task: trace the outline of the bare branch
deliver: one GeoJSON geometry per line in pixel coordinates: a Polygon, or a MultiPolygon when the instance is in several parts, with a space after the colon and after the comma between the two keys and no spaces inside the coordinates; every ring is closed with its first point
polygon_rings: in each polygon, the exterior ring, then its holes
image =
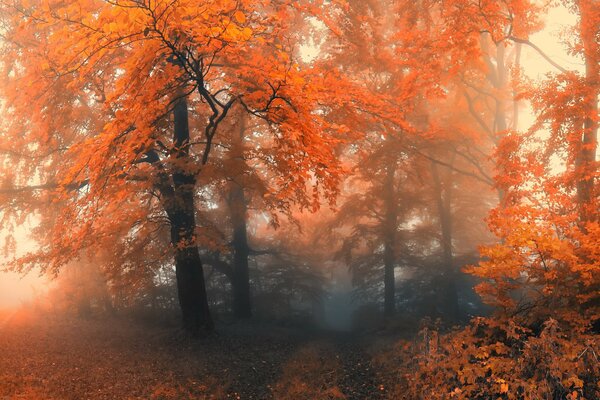
{"type": "Polygon", "coordinates": [[[532,48],[548,62],[557,69],[564,73],[568,73],[568,70],[561,66],[550,58],[543,50],[533,43],[527,39],[522,39],[512,36],[510,36],[507,38],[517,43],[525,44],[532,48]]]}

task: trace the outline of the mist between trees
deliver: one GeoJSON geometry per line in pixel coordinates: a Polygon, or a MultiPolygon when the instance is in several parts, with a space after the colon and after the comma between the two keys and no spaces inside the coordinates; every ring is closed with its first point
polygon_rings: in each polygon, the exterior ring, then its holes
{"type": "Polygon", "coordinates": [[[158,318],[180,318],[183,331],[198,337],[235,320],[277,321],[288,326],[366,332],[420,333],[422,347],[397,349],[405,362],[391,367],[419,377],[403,383],[413,398],[452,394],[460,398],[598,398],[597,329],[600,299],[597,157],[600,5],[594,0],[561,2],[577,21],[564,35],[564,49],[584,66],[576,70],[562,65],[530,38],[544,28],[545,15],[557,4],[524,0],[490,1],[445,0],[431,1],[191,1],[87,1],[0,1],[3,119],[0,140],[2,175],[0,200],[7,255],[18,246],[10,232],[32,217],[31,237],[39,246],[5,264],[10,271],[46,274],[57,278],[42,307],[88,315],[131,313],[158,318]],[[521,54],[533,54],[553,71],[540,79],[530,79],[521,54]],[[518,123],[523,109],[535,119],[530,128],[518,123]]]}

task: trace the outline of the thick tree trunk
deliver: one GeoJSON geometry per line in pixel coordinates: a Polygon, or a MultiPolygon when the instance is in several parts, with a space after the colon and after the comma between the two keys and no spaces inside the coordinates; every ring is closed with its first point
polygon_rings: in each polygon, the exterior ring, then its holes
{"type": "MultiPolygon", "coordinates": [[[[512,129],[517,130],[519,123],[519,110],[518,89],[515,85],[512,92],[513,103],[512,122],[512,129]]],[[[522,44],[520,43],[515,43],[515,53],[514,68],[519,71],[521,67],[521,62],[522,44]]]]}
{"type": "Polygon", "coordinates": [[[507,84],[505,61],[505,47],[503,43],[501,43],[496,46],[496,62],[497,66],[496,69],[497,73],[496,75],[497,79],[494,86],[498,90],[498,94],[495,97],[496,106],[495,113],[495,131],[496,135],[499,135],[506,131],[508,127],[506,113],[506,103],[504,91],[505,91],[507,84]]]}
{"type": "Polygon", "coordinates": [[[175,254],[175,262],[178,297],[182,315],[184,329],[196,336],[203,329],[210,331],[214,328],[209,310],[203,269],[195,239],[195,174],[192,168],[194,164],[189,155],[189,135],[187,101],[184,96],[176,101],[174,109],[174,147],[176,151],[175,157],[181,161],[176,167],[172,175],[172,186],[163,183],[160,189],[163,196],[163,205],[169,218],[171,226],[171,241],[175,254]]]}
{"type": "Polygon", "coordinates": [[[439,290],[441,295],[440,297],[446,317],[450,320],[457,320],[459,313],[457,286],[456,284],[457,276],[454,265],[454,261],[452,245],[452,218],[451,205],[452,201],[451,194],[451,172],[449,171],[445,179],[442,181],[436,164],[432,162],[432,172],[440,225],[442,254],[443,271],[441,284],[439,290]]]}
{"type": "Polygon", "coordinates": [[[193,230],[187,229],[195,222],[193,217],[186,213],[175,213],[171,222],[171,242],[175,248],[175,261],[178,296],[184,329],[195,335],[199,334],[202,328],[210,332],[213,328],[213,324],[208,305],[203,269],[197,245],[188,245],[184,243],[193,243],[194,239],[193,230]]]}
{"type": "Polygon", "coordinates": [[[394,188],[395,164],[387,165],[384,191],[385,201],[385,221],[383,221],[384,227],[384,315],[388,317],[395,315],[395,253],[394,249],[396,236],[397,224],[397,207],[394,188]]]}

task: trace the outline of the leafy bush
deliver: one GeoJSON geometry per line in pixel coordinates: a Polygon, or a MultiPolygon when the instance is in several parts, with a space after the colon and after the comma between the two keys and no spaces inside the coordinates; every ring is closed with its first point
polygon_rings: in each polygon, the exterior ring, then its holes
{"type": "Polygon", "coordinates": [[[394,368],[399,371],[397,384],[392,397],[399,399],[474,399],[478,400],[497,399],[569,399],[600,399],[600,366],[598,357],[600,341],[598,336],[581,329],[560,325],[556,320],[550,319],[537,329],[521,326],[509,319],[504,320],[483,318],[476,318],[466,328],[443,334],[430,324],[424,327],[415,341],[398,343],[393,359],[388,356],[383,362],[387,368],[394,368]]]}

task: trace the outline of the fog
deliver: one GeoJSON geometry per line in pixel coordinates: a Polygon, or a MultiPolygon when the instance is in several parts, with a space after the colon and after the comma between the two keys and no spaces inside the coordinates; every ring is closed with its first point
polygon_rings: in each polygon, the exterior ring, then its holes
{"type": "MultiPolygon", "coordinates": [[[[28,272],[22,272],[22,273],[6,271],[0,272],[0,309],[5,308],[13,308],[25,305],[30,305],[35,302],[43,299],[48,289],[51,285],[51,279],[44,276],[39,270],[35,269],[28,272]]],[[[11,260],[24,255],[29,252],[36,250],[38,245],[32,238],[32,226],[36,225],[29,220],[24,221],[17,225],[10,235],[11,239],[15,241],[15,246],[11,253],[5,255],[4,262],[7,267],[11,260]]],[[[5,239],[10,233],[5,229],[4,232],[5,239]]]]}
{"type": "Polygon", "coordinates": [[[274,2],[244,1],[140,1],[0,0],[0,243],[5,243],[0,271],[0,399],[201,399],[443,399],[600,398],[599,339],[598,115],[600,6],[594,1],[436,1],[374,0],[274,2]]]}
{"type": "Polygon", "coordinates": [[[24,276],[16,273],[2,273],[0,281],[0,308],[12,308],[28,304],[45,293],[49,283],[47,279],[39,277],[34,274],[28,274],[24,276]]]}
{"type": "MultiPolygon", "coordinates": [[[[353,319],[363,306],[375,306],[377,302],[371,291],[383,290],[383,282],[363,288],[355,285],[357,272],[353,266],[339,260],[342,249],[335,246],[343,245],[344,236],[350,232],[351,224],[337,233],[326,223],[338,225],[335,214],[339,209],[331,214],[332,210],[302,217],[305,224],[298,230],[285,228],[283,234],[269,228],[261,227],[269,218],[260,213],[264,217],[253,220],[261,222],[257,226],[247,225],[248,230],[254,232],[261,229],[277,241],[285,243],[285,249],[273,248],[274,253],[281,252],[298,253],[293,256],[294,262],[303,257],[311,258],[312,284],[320,284],[322,288],[295,287],[293,281],[282,281],[276,285],[290,285],[287,300],[306,308],[306,293],[318,292],[316,303],[310,306],[319,310],[314,314],[316,326],[336,330],[351,330],[356,327],[353,319]],[[317,250],[318,255],[310,254],[310,248],[322,246],[320,239],[313,237],[305,238],[301,248],[294,249],[294,236],[307,236],[301,230],[313,229],[330,231],[331,235],[342,234],[332,241],[331,237],[325,239],[327,248],[317,250]]],[[[576,16],[562,6],[551,7],[545,18],[546,27],[529,38],[549,57],[565,68],[582,71],[584,67],[580,60],[566,52],[562,37],[567,28],[576,24],[576,16]]],[[[14,307],[37,300],[43,302],[59,301],[47,298],[51,279],[39,276],[38,271],[34,270],[26,274],[10,272],[0,275],[0,307],[14,307]]],[[[93,297],[98,293],[112,292],[113,297],[117,286],[121,287],[121,302],[135,302],[122,284],[110,281],[121,272],[96,269],[94,257],[85,256],[83,260],[73,260],[65,269],[64,276],[58,283],[58,287],[69,282],[69,276],[76,276],[78,266],[85,270],[79,274],[84,277],[90,274],[95,277],[93,282],[71,282],[74,288],[57,290],[70,290],[79,293],[92,293],[91,298],[83,301],[98,305],[100,300],[93,297]]],[[[543,79],[547,73],[556,72],[556,68],[549,64],[536,49],[523,45],[521,49],[521,67],[528,78],[536,80],[543,79]]],[[[159,273],[144,285],[159,286],[166,283],[160,299],[170,306],[175,305],[174,290],[170,266],[158,266],[159,273]]],[[[16,237],[17,243],[15,255],[19,256],[37,247],[30,237],[31,223],[17,225],[16,237]]],[[[311,39],[299,47],[300,55],[305,62],[310,63],[319,59],[321,52],[327,51],[323,46],[323,40],[311,39]]],[[[519,129],[525,131],[535,121],[535,116],[528,102],[519,102],[519,129]]],[[[269,279],[270,268],[283,266],[289,259],[274,257],[256,258],[256,264],[266,260],[264,270],[254,273],[265,277],[253,279],[269,279]]],[[[410,282],[416,270],[410,263],[396,270],[396,286],[410,282]]],[[[218,289],[223,282],[209,282],[209,290],[215,291],[213,302],[221,307],[229,307],[231,301],[218,289]]],[[[462,255],[458,249],[455,257],[464,257],[476,260],[476,246],[482,243],[468,240],[463,244],[462,255]]],[[[225,253],[215,256],[211,249],[208,264],[210,275],[218,263],[229,262],[225,253]]],[[[488,209],[474,212],[478,220],[472,229],[475,236],[485,230],[483,220],[488,209]]],[[[319,32],[326,32],[327,26],[317,20],[311,20],[310,25],[319,32]]],[[[351,206],[353,189],[342,193],[341,205],[346,200],[351,206]]],[[[216,202],[210,202],[210,208],[218,212],[228,212],[216,202]]],[[[470,294],[465,294],[464,303],[476,308],[482,306],[473,304],[470,294]]],[[[474,198],[468,202],[487,203],[486,195],[480,199],[474,198]]],[[[256,247],[271,244],[257,237],[256,247]]],[[[419,216],[412,216],[417,226],[423,222],[419,216]]],[[[465,311],[464,316],[471,315],[474,310],[465,311]]],[[[491,238],[477,236],[484,241],[491,238]]],[[[415,290],[408,285],[409,293],[415,290]]],[[[423,283],[419,277],[414,279],[423,283]]],[[[272,294],[264,293],[267,298],[272,294]]],[[[429,215],[424,218],[437,217],[429,215]]],[[[514,52],[514,46],[509,49],[514,52]]],[[[410,301],[405,299],[397,301],[410,301]]]]}

